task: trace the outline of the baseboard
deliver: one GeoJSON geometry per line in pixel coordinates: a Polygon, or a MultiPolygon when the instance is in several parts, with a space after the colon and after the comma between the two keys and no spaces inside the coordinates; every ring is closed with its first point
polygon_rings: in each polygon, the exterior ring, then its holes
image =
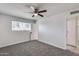
{"type": "Polygon", "coordinates": [[[67,50],[67,48],[60,47],[50,43],[46,42],[47,41],[37,40],[39,41],[52,46],[65,50],[67,50]]]}
{"type": "Polygon", "coordinates": [[[69,46],[76,48],[76,46],[69,44],[66,45],[69,46]]]}
{"type": "Polygon", "coordinates": [[[29,41],[19,41],[19,42],[7,44],[2,46],[0,46],[0,48],[2,48],[15,45],[26,42],[31,42],[29,41]]]}

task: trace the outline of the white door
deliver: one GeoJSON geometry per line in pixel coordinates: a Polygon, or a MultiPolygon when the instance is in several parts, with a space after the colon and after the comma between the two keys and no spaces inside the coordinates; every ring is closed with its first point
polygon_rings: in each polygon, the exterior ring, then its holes
{"type": "Polygon", "coordinates": [[[70,17],[67,21],[67,44],[72,46],[76,46],[76,17],[70,17]]]}

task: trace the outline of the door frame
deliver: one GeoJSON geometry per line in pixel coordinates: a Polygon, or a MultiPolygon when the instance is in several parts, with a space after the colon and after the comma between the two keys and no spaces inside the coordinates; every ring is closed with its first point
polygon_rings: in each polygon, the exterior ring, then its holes
{"type": "Polygon", "coordinates": [[[76,43],[78,49],[79,47],[79,43],[78,32],[78,24],[79,16],[77,14],[76,19],[76,24],[77,22],[76,27],[76,33],[77,41],[76,39],[77,43],[77,45],[76,43]]]}

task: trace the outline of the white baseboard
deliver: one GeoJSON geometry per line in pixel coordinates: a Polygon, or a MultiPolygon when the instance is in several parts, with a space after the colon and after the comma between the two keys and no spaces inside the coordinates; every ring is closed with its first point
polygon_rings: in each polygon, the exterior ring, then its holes
{"type": "Polygon", "coordinates": [[[46,41],[39,40],[37,41],[43,42],[49,45],[57,47],[61,49],[66,50],[67,48],[65,46],[65,48],[57,46],[51,43],[46,42],[46,41]]]}

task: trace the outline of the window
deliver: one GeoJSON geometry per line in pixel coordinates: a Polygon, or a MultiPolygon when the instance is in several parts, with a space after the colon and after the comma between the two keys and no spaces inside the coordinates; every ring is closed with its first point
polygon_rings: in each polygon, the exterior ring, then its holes
{"type": "Polygon", "coordinates": [[[31,23],[27,23],[16,21],[12,21],[12,31],[31,31],[31,23]]]}

